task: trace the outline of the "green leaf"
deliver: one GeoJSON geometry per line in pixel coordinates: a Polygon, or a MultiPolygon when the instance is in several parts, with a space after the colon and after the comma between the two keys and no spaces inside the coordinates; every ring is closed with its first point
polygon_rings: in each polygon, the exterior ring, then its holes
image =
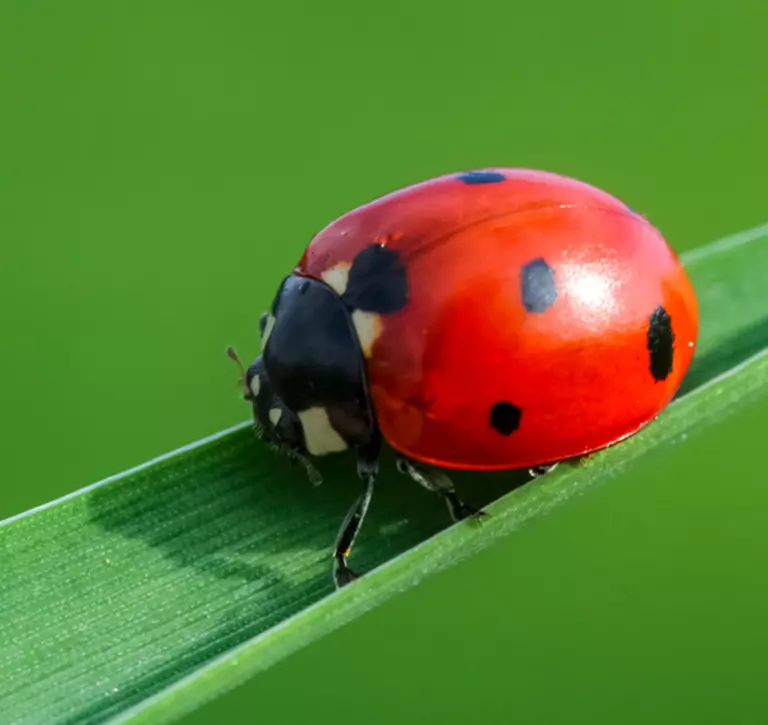
{"type": "Polygon", "coordinates": [[[702,324],[698,354],[678,399],[648,429],[579,466],[564,466],[537,482],[509,491],[523,480],[519,474],[478,475],[456,475],[460,487],[471,479],[472,504],[487,505],[493,517],[479,529],[467,523],[449,527],[443,504],[399,475],[383,473],[370,516],[353,553],[354,566],[370,573],[340,593],[332,592],[330,548],[346,509],[360,491],[351,461],[344,457],[322,462],[325,484],[312,488],[301,469],[289,469],[286,460],[267,454],[244,424],[0,524],[0,723],[168,722],[430,575],[482,549],[573,496],[616,477],[641,457],[675,444],[768,393],[768,300],[762,290],[768,267],[768,228],[766,224],[683,256],[698,292],[702,324]]]}

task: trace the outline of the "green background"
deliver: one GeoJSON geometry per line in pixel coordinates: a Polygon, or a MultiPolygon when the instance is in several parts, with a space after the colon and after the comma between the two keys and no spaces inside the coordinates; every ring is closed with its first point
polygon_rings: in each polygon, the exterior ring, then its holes
{"type": "MultiPolygon", "coordinates": [[[[509,3],[366,3],[38,2],[0,2],[0,309],[2,328],[0,419],[3,460],[0,517],[11,515],[241,420],[247,415],[225,347],[232,342],[248,360],[257,352],[257,317],[314,232],[344,211],[394,188],[446,172],[489,165],[529,166],[573,175],[613,192],[657,224],[679,251],[767,220],[768,101],[764,44],[768,7],[759,0],[724,3],[509,3]]],[[[423,585],[305,650],[188,719],[192,722],[390,720],[462,722],[492,716],[524,723],[636,722],[764,722],[765,566],[768,538],[760,529],[768,498],[754,444],[762,445],[768,412],[758,405],[720,429],[695,440],[423,585]]]]}

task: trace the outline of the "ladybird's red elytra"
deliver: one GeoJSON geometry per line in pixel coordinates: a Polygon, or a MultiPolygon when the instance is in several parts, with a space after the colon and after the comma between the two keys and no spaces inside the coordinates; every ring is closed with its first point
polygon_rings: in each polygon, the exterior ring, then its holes
{"type": "Polygon", "coordinates": [[[261,320],[263,353],[246,373],[245,388],[264,436],[296,457],[355,449],[366,492],[351,510],[336,547],[336,581],[340,586],[356,576],[346,566],[347,554],[370,500],[382,439],[402,456],[401,471],[444,496],[453,515],[461,519],[471,511],[457,499],[449,478],[433,469],[499,470],[525,467],[542,474],[558,461],[580,457],[625,439],[651,422],[676,394],[693,357],[699,329],[696,294],[677,256],[654,226],[615,197],[583,182],[550,173],[523,169],[493,168],[441,176],[386,195],[346,214],[319,231],[282,285],[267,316],[261,320]]]}

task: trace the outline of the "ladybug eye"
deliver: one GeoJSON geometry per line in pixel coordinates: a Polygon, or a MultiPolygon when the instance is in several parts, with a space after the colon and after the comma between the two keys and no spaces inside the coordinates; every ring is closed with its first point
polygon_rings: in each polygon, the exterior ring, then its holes
{"type": "Polygon", "coordinates": [[[261,316],[259,322],[259,327],[260,335],[263,337],[268,317],[268,313],[264,312],[261,316]]]}

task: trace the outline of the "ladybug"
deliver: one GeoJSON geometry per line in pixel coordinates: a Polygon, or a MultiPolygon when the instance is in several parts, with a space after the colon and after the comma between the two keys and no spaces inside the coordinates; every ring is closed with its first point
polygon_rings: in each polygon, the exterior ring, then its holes
{"type": "Polygon", "coordinates": [[[302,461],[316,478],[308,457],[354,450],[364,490],[343,522],[334,550],[334,581],[338,588],[358,577],[346,561],[369,505],[384,440],[398,453],[398,470],[443,497],[454,520],[485,515],[461,502],[443,468],[483,471],[528,468],[534,476],[550,470],[560,461],[581,457],[630,437],[653,420],[675,395],[692,361],[699,331],[696,293],[677,256],[654,226],[615,197],[588,184],[553,173],[525,169],[492,168],[440,176],[388,194],[347,213],[321,230],[311,241],[292,273],[283,280],[269,310],[260,317],[261,354],[243,374],[244,396],[251,402],[257,431],[273,446],[302,461]]]}

